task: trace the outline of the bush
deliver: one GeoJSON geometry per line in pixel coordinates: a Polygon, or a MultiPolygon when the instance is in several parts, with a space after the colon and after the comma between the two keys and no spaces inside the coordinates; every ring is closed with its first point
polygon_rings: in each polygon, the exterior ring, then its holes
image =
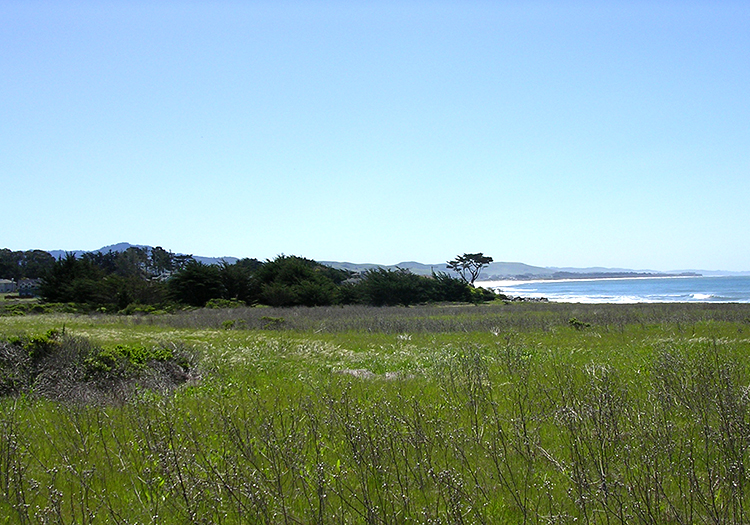
{"type": "Polygon", "coordinates": [[[471,297],[470,302],[476,304],[493,301],[496,299],[502,299],[507,296],[502,296],[489,289],[478,287],[480,288],[475,288],[471,287],[471,297]]]}
{"type": "Polygon", "coordinates": [[[172,350],[164,347],[155,347],[133,346],[118,344],[111,348],[105,348],[93,353],[83,360],[88,378],[103,375],[111,377],[127,377],[145,369],[151,361],[165,362],[173,358],[174,354],[172,350]]]}
{"type": "Polygon", "coordinates": [[[53,399],[81,402],[108,403],[125,401],[141,388],[159,391],[171,391],[182,383],[196,377],[197,356],[186,348],[177,346],[142,346],[116,345],[112,347],[101,347],[93,344],[87,339],[74,337],[52,330],[41,336],[25,336],[12,338],[0,343],[0,396],[31,395],[53,399]]]}
{"type": "Polygon", "coordinates": [[[569,325],[575,329],[578,330],[582,330],[586,328],[590,328],[592,324],[585,322],[580,321],[576,318],[574,317],[569,320],[569,325]]]}
{"type": "Polygon", "coordinates": [[[231,299],[215,298],[210,300],[205,304],[205,308],[216,309],[239,308],[247,306],[244,302],[237,299],[231,299]]]}

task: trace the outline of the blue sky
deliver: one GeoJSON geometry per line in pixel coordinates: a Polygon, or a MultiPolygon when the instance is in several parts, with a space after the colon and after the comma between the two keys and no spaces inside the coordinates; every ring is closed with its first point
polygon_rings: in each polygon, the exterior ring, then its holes
{"type": "Polygon", "coordinates": [[[403,261],[442,262],[460,253],[481,251],[500,261],[519,261],[542,266],[603,266],[663,270],[690,268],[750,271],[750,3],[744,1],[661,2],[301,1],[3,1],[0,5],[0,191],[3,195],[0,246],[12,249],[93,249],[119,242],[154,245],[194,255],[272,258],[283,252],[315,259],[392,264],[403,261]]]}

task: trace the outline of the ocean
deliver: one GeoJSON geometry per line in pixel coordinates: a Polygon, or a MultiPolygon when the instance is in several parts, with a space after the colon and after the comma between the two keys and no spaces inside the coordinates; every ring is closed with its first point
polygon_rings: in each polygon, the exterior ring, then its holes
{"type": "Polygon", "coordinates": [[[597,303],[640,303],[681,302],[746,303],[750,302],[750,276],[724,276],[720,277],[655,277],[596,279],[546,280],[532,281],[487,281],[475,283],[483,287],[495,289],[502,293],[515,297],[534,298],[544,298],[554,302],[597,303]]]}

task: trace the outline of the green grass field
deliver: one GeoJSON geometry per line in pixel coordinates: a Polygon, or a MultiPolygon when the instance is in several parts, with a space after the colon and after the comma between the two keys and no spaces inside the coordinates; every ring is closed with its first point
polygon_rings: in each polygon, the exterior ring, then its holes
{"type": "Polygon", "coordinates": [[[480,306],[439,306],[404,308],[338,307],[334,308],[197,310],[167,315],[135,316],[53,314],[0,317],[4,384],[23,385],[0,400],[0,523],[222,523],[655,523],[748,523],[750,515],[750,305],[596,305],[500,303],[480,306]],[[30,348],[52,329],[59,335],[45,356],[95,368],[133,358],[132,348],[145,351],[138,356],[186,355],[180,386],[158,384],[166,375],[137,376],[147,365],[129,369],[130,388],[117,390],[109,367],[106,375],[40,372],[25,384],[9,366],[18,348],[30,348]]]}

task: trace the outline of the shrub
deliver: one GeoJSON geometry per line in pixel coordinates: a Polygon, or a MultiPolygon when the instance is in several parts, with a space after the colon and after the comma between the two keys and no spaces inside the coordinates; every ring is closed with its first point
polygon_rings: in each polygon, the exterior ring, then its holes
{"type": "Polygon", "coordinates": [[[197,356],[186,348],[178,346],[149,346],[116,345],[112,347],[102,347],[92,344],[88,339],[73,337],[54,330],[40,336],[25,336],[12,338],[0,343],[0,392],[1,396],[28,394],[54,399],[82,402],[123,402],[140,388],[161,391],[168,391],[196,376],[197,356]]]}
{"type": "Polygon", "coordinates": [[[247,305],[245,303],[237,299],[231,299],[215,298],[208,301],[205,306],[206,308],[215,309],[238,308],[244,307],[247,305]]]}
{"type": "Polygon", "coordinates": [[[285,319],[282,317],[262,316],[261,319],[262,324],[262,328],[267,329],[278,329],[282,328],[285,324],[285,319]]]}
{"type": "Polygon", "coordinates": [[[590,328],[592,324],[585,322],[580,321],[576,318],[574,317],[569,320],[569,325],[575,329],[578,330],[582,330],[586,328],[590,328]]]}
{"type": "Polygon", "coordinates": [[[125,376],[129,375],[137,371],[144,370],[151,361],[167,361],[174,357],[172,350],[162,347],[154,347],[134,346],[118,344],[111,348],[105,348],[98,351],[84,360],[87,372],[94,374],[99,372],[114,373],[125,376]]]}

